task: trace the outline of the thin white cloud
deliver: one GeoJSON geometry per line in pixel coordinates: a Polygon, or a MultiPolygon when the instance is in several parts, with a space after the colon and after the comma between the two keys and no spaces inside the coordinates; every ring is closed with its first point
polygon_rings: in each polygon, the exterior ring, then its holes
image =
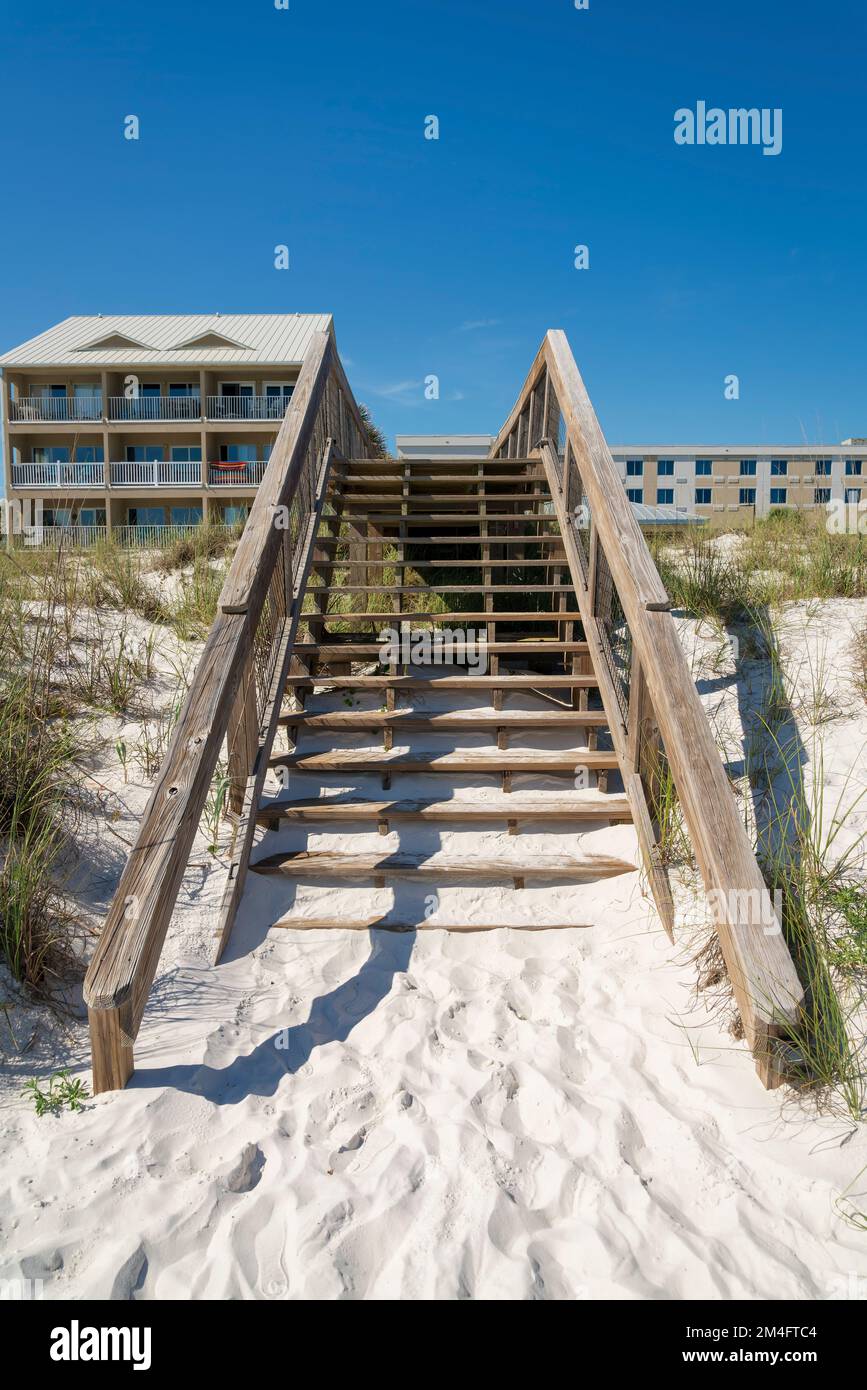
{"type": "Polygon", "coordinates": [[[425,384],[421,381],[407,380],[383,386],[371,388],[376,395],[386,398],[394,398],[403,397],[423,390],[425,384]]]}
{"type": "Polygon", "coordinates": [[[465,321],[460,327],[459,332],[469,332],[498,326],[502,321],[496,318],[465,321]]]}

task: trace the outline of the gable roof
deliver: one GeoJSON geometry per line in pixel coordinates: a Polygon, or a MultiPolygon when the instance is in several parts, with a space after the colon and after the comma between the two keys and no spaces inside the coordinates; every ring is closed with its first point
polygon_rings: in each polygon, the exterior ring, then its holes
{"type": "Polygon", "coordinates": [[[176,350],[181,350],[199,348],[239,348],[245,351],[251,350],[246,344],[240,343],[217,331],[210,331],[174,345],[176,350]]]}
{"type": "Polygon", "coordinates": [[[192,314],[188,315],[119,315],[70,317],[0,357],[0,366],[26,367],[141,366],[261,364],[300,365],[314,333],[331,329],[331,314],[192,314]]]}
{"type": "Polygon", "coordinates": [[[149,346],[122,333],[116,332],[107,335],[103,335],[93,342],[82,344],[76,350],[82,352],[130,348],[152,350],[149,346]]]}

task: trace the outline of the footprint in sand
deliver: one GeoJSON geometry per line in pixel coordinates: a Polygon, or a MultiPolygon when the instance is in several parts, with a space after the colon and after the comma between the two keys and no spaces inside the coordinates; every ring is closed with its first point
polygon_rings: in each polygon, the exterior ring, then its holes
{"type": "Polygon", "coordinates": [[[265,1157],[258,1145],[252,1143],[245,1146],[237,1163],[224,1180],[224,1185],[229,1192],[239,1194],[249,1192],[258,1185],[265,1163],[265,1157]]]}

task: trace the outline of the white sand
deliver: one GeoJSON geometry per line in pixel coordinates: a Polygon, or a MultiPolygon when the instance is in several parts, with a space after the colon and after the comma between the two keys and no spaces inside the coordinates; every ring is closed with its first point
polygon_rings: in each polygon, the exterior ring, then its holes
{"type": "MultiPolygon", "coordinates": [[[[224,965],[209,967],[214,912],[224,874],[198,842],[136,1048],[137,1071],[127,1091],[90,1102],[83,1113],[37,1119],[18,1091],[23,1078],[51,1069],[50,1047],[40,1039],[11,1065],[0,1140],[0,1278],[41,1278],[45,1297],[492,1298],[821,1298],[867,1294],[867,1239],[837,1217],[834,1201],[867,1163],[867,1138],[846,1119],[815,1116],[787,1092],[764,1093],[747,1054],[692,997],[695,975],[686,939],[672,949],[636,874],[578,886],[463,885],[439,893],[439,920],[519,922],[534,929],[465,934],[268,930],[279,917],[418,913],[433,890],[427,882],[358,889],[253,876],[224,965]],[[571,931],[544,930],[545,922],[587,922],[571,931]]],[[[280,848],[412,849],[542,855],[576,848],[579,838],[555,827],[510,838],[495,824],[478,831],[419,826],[385,838],[346,826],[340,836],[291,829],[263,838],[261,854],[280,848]]],[[[867,741],[864,707],[823,725],[828,786],[844,778],[867,741]]],[[[147,792],[107,755],[97,775],[110,789],[114,831],[131,839],[147,792]]],[[[92,868],[77,885],[96,904],[108,894],[124,847],[104,833],[92,868]]],[[[740,714],[735,685],[724,673],[699,686],[712,718],[733,736],[740,714]]],[[[635,858],[633,829],[589,827],[582,843],[635,858]]],[[[815,631],[837,638],[845,621],[867,618],[867,604],[832,605],[815,631]]],[[[848,674],[842,637],[832,650],[831,683],[846,710],[855,710],[848,674]]],[[[391,795],[442,794],[446,779],[396,778],[391,795]]],[[[515,791],[564,787],[560,779],[516,780],[515,791]]],[[[86,1040],[77,1026],[66,1049],[84,1065],[86,1040]]],[[[518,746],[555,746],[565,740],[527,733],[518,746]]],[[[10,1008],[20,1042],[34,1013],[10,1008]]],[[[312,794],[317,784],[308,775],[292,783],[291,796],[312,794]]],[[[795,614],[784,641],[802,651],[795,614]]],[[[468,781],[454,795],[478,795],[468,781]]]]}

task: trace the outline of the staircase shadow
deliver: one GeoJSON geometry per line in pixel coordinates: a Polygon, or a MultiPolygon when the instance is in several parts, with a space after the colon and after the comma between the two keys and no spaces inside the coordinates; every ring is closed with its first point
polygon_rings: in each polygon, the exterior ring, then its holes
{"type": "Polygon", "coordinates": [[[279,1030],[223,1067],[203,1063],[137,1070],[128,1084],[128,1089],[168,1088],[197,1095],[219,1105],[235,1105],[251,1096],[273,1096],[286,1075],[294,1075],[309,1062],[316,1049],[334,1042],[345,1042],[355,1027],[374,1012],[391,991],[395,976],[407,971],[417,935],[416,931],[398,932],[375,927],[370,928],[370,954],[357,973],[328,993],[313,1000],[306,1022],[279,1030]]]}
{"type": "Polygon", "coordinates": [[[748,776],[753,804],[759,862],[764,868],[784,856],[795,873],[800,852],[799,845],[809,834],[811,819],[806,799],[800,796],[808,755],[801,738],[797,720],[784,688],[781,653],[770,613],[764,607],[756,612],[754,621],[762,636],[765,650],[751,661],[754,679],[736,682],[741,725],[744,731],[744,758],[740,765],[729,765],[730,772],[748,776]]]}

